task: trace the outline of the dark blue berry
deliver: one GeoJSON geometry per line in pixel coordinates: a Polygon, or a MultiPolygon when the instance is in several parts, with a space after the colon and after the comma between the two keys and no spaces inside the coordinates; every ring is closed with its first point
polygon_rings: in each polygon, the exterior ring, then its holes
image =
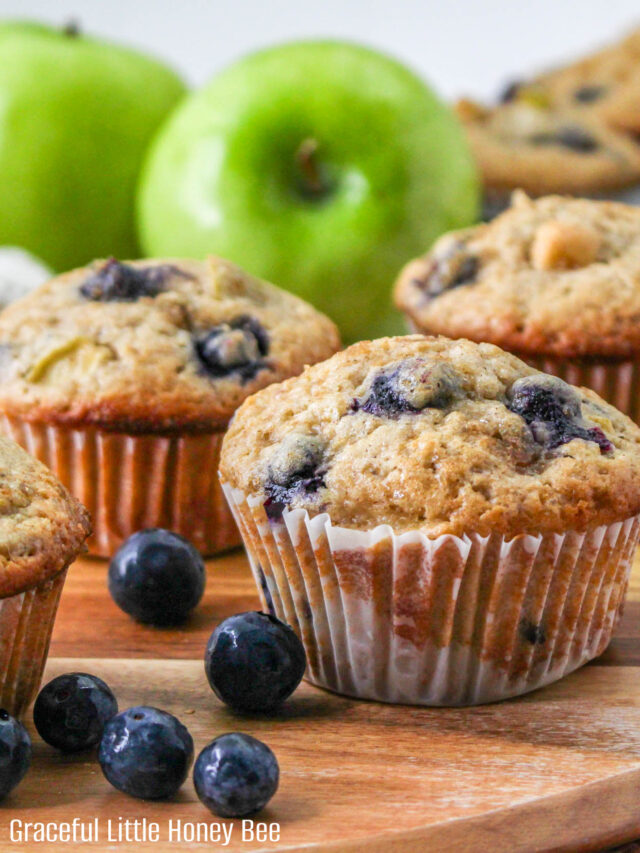
{"type": "Polygon", "coordinates": [[[238,711],[257,712],[269,712],[275,710],[288,698],[298,685],[305,671],[306,657],[302,643],[291,628],[273,616],[260,612],[247,612],[227,618],[211,634],[205,653],[205,670],[211,688],[222,701],[238,711]]]}
{"type": "Polygon", "coordinates": [[[105,302],[110,301],[135,301],[142,297],[154,297],[164,290],[168,278],[175,275],[190,277],[187,273],[171,265],[164,265],[149,267],[135,267],[118,261],[114,258],[110,258],[80,286],[80,294],[88,300],[105,302]]]}
{"type": "Polygon", "coordinates": [[[230,733],[219,736],[201,751],[194,766],[193,779],[197,796],[210,811],[219,816],[229,818],[246,816],[261,810],[275,794],[279,780],[279,767],[276,757],[267,745],[251,736],[239,733],[230,733]]]}
{"type": "Polygon", "coordinates": [[[193,740],[185,726],[174,716],[164,711],[148,706],[138,706],[126,710],[112,718],[105,726],[99,749],[98,760],[106,778],[117,789],[132,796],[144,799],[165,799],[174,795],[185,781],[193,759],[193,740]]]}
{"type": "Polygon", "coordinates": [[[108,581],[110,594],[120,608],[137,620],[159,626],[176,624],[184,620],[201,600],[205,585],[205,566],[199,553],[186,539],[172,532],[158,528],[152,528],[132,534],[114,555],[109,567],[108,581]]]}
{"type": "Polygon", "coordinates": [[[205,371],[214,378],[236,376],[243,382],[253,379],[258,372],[267,367],[264,357],[269,352],[269,337],[259,322],[250,316],[243,315],[226,323],[214,327],[195,340],[195,351],[205,371]]]}
{"type": "Polygon", "coordinates": [[[0,799],[4,798],[23,779],[29,768],[31,759],[31,741],[29,735],[24,726],[4,709],[0,709],[0,799]]]}
{"type": "Polygon", "coordinates": [[[546,636],[543,626],[533,622],[524,616],[519,624],[519,630],[521,635],[524,640],[532,645],[543,645],[546,640],[546,636]]]}
{"type": "Polygon", "coordinates": [[[501,91],[498,97],[499,103],[509,103],[515,100],[524,85],[525,85],[522,80],[514,80],[508,82],[501,91]]]}
{"type": "Polygon", "coordinates": [[[364,399],[355,399],[350,406],[353,412],[363,411],[378,417],[396,417],[405,413],[415,413],[428,409],[443,409],[449,406],[460,389],[458,378],[453,369],[446,363],[430,363],[421,358],[409,359],[390,369],[384,371],[375,376],[364,399]]]}
{"type": "Polygon", "coordinates": [[[507,407],[524,419],[530,427],[534,440],[549,449],[554,449],[576,438],[597,443],[602,453],[611,451],[614,447],[600,428],[587,426],[582,417],[580,398],[569,385],[561,380],[544,376],[522,378],[516,381],[511,388],[508,396],[507,407]]]}
{"type": "Polygon", "coordinates": [[[267,479],[264,486],[268,497],[264,505],[269,518],[273,519],[280,518],[285,507],[289,505],[296,495],[308,496],[317,493],[325,484],[324,480],[326,469],[324,456],[325,450],[324,442],[317,436],[295,433],[290,433],[275,448],[267,470],[267,479]]]}
{"type": "Polygon", "coordinates": [[[444,250],[432,258],[424,273],[413,279],[413,284],[430,299],[436,298],[446,291],[465,285],[471,284],[476,280],[480,267],[480,262],[477,256],[468,253],[464,243],[459,241],[454,241],[444,250]]]}
{"type": "Polygon", "coordinates": [[[574,98],[577,102],[585,104],[592,103],[603,98],[607,91],[607,87],[603,85],[588,84],[582,86],[575,90],[574,94],[574,98]]]}
{"type": "Polygon", "coordinates": [[[598,142],[589,132],[578,126],[570,125],[554,131],[533,134],[530,138],[531,142],[536,145],[558,145],[580,153],[591,153],[595,151],[600,147],[598,142]]]}
{"type": "Polygon", "coordinates": [[[34,723],[39,734],[45,742],[64,752],[80,751],[94,746],[100,741],[105,723],[117,713],[118,709],[116,698],[106,683],[96,676],[84,673],[70,673],[59,676],[48,683],[40,692],[36,700],[33,711],[34,723]]]}

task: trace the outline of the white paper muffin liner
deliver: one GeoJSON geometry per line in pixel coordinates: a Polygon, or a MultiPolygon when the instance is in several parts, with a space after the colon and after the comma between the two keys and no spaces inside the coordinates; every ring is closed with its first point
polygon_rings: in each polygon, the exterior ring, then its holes
{"type": "Polygon", "coordinates": [[[164,527],[187,538],[206,556],[240,545],[240,537],[222,492],[218,476],[218,463],[224,430],[204,434],[138,435],[103,431],[93,428],[79,429],[28,421],[0,413],[0,431],[11,438],[51,469],[72,494],[88,509],[92,517],[93,533],[87,543],[90,553],[109,558],[127,537],[143,528],[164,527]]]}
{"type": "Polygon", "coordinates": [[[639,516],[581,532],[516,536],[507,541],[501,534],[428,537],[417,531],[396,534],[388,524],[364,532],[333,526],[327,513],[312,517],[302,510],[285,511],[279,521],[268,520],[260,497],[246,497],[241,490],[222,484],[241,532],[264,608],[292,626],[302,640],[308,657],[307,679],[316,685],[350,696],[395,703],[456,706],[490,702],[522,694],[559,679],[601,653],[608,644],[622,609],[632,558],[640,533],[639,516]]]}
{"type": "Polygon", "coordinates": [[[39,585],[15,595],[0,599],[0,706],[14,716],[21,716],[37,693],[46,661],[57,608],[67,572],[66,566],[60,572],[39,585]]]}

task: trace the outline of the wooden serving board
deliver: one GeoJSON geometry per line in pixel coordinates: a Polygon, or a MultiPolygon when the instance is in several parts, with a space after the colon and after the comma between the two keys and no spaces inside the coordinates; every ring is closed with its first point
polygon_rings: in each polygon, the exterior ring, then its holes
{"type": "Polygon", "coordinates": [[[258,606],[245,557],[239,551],[211,562],[205,602],[184,630],[159,630],[134,624],[113,605],[106,590],[106,563],[86,560],[72,567],[62,601],[46,677],[72,670],[87,670],[104,678],[116,692],[121,707],[146,703],[172,711],[190,728],[198,750],[219,733],[232,730],[246,731],[270,743],[281,764],[281,786],[268,808],[254,819],[280,832],[279,842],[242,840],[242,821],[222,821],[232,829],[228,847],[214,837],[219,820],[197,801],[190,778],[174,801],[159,803],[134,800],[110,788],[92,755],[62,756],[41,742],[35,732],[32,769],[23,782],[0,806],[0,850],[51,850],[170,851],[182,849],[353,851],[388,853],[411,851],[468,851],[599,850],[640,837],[640,562],[635,565],[627,611],[610,648],[601,659],[556,684],[521,699],[470,709],[423,709],[352,701],[303,684],[276,718],[237,715],[222,706],[208,688],[201,661],[205,642],[215,623],[229,614],[258,606]],[[10,841],[11,821],[59,823],[75,819],[98,828],[99,842],[46,843],[10,841]],[[118,840],[125,820],[137,821],[138,838],[145,837],[144,819],[148,840],[118,840]],[[200,823],[201,842],[190,840],[200,823]],[[150,838],[152,824],[157,824],[158,840],[150,838]]]}

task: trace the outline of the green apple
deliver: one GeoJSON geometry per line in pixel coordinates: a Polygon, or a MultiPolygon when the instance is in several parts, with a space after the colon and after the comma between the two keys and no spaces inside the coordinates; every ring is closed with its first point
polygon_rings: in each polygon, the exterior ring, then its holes
{"type": "Polygon", "coordinates": [[[471,224],[477,215],[479,191],[475,167],[456,119],[419,78],[398,62],[369,48],[343,42],[313,41],[280,46],[251,55],[228,68],[197,93],[190,95],[160,130],[143,169],[138,204],[141,245],[151,255],[203,256],[208,251],[227,257],[254,273],[304,297],[336,319],[347,342],[404,328],[390,306],[391,286],[401,264],[428,247],[442,231],[471,224]]]}
{"type": "Polygon", "coordinates": [[[75,29],[59,30],[36,24],[13,22],[0,24],[0,244],[22,245],[59,271],[101,256],[135,257],[138,253],[135,219],[135,195],[139,169],[151,138],[170,109],[184,94],[184,85],[174,72],[158,62],[133,51],[79,35],[75,29]]]}

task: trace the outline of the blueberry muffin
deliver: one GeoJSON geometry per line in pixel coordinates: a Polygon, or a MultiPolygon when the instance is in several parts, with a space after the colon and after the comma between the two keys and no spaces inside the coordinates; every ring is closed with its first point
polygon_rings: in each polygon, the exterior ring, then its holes
{"type": "Polygon", "coordinates": [[[504,698],[531,690],[568,673],[605,649],[622,606],[631,558],[639,534],[640,488],[640,429],[594,393],[535,370],[493,345],[415,335],[358,343],[297,377],[259,392],[241,405],[223,443],[219,472],[239,523],[265,607],[295,627],[306,646],[311,681],[339,692],[388,701],[427,704],[467,704],[504,698]]]}
{"type": "Polygon", "coordinates": [[[0,424],[7,433],[46,463],[91,511],[96,529],[89,546],[95,554],[108,555],[130,534],[145,527],[167,527],[189,538],[205,554],[238,544],[238,535],[217,482],[217,463],[222,436],[235,409],[246,397],[268,384],[299,373],[305,365],[330,356],[340,345],[334,324],[303,301],[268,284],[252,278],[225,261],[213,257],[203,262],[190,260],[152,260],[123,263],[110,259],[61,275],[7,308],[0,317],[0,424]]]}
{"type": "Polygon", "coordinates": [[[552,196],[534,200],[515,192],[510,208],[491,222],[441,237],[428,254],[406,265],[395,286],[395,300],[417,331],[491,342],[522,357],[532,365],[577,384],[589,386],[640,423],[640,267],[640,208],[623,204],[552,196]]]}
{"type": "Polygon", "coordinates": [[[640,181],[640,148],[637,135],[640,129],[640,34],[639,29],[616,44],[586,58],[527,80],[514,81],[506,86],[496,105],[487,107],[466,99],[458,101],[457,112],[464,125],[485,183],[488,215],[508,204],[509,191],[518,187],[535,196],[551,193],[566,193],[590,196],[610,196],[629,189],[633,199],[640,181]]]}
{"type": "Polygon", "coordinates": [[[70,496],[50,471],[10,440],[0,437],[0,706],[12,714],[21,714],[35,696],[46,660],[54,619],[68,566],[82,550],[90,529],[89,518],[85,509],[70,496]]]}

